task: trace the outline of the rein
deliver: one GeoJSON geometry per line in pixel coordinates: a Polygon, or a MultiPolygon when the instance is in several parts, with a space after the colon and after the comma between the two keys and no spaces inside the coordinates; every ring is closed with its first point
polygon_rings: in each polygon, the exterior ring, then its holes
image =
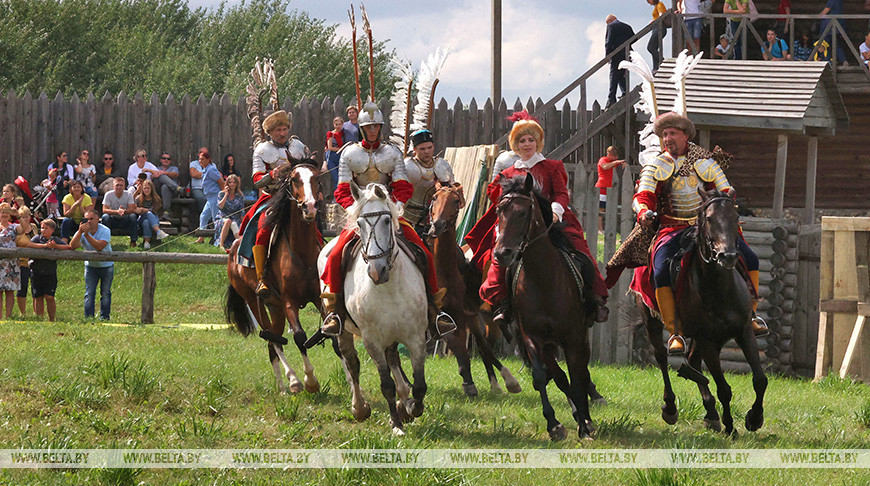
{"type": "Polygon", "coordinates": [[[731,197],[725,196],[718,196],[709,199],[703,203],[699,210],[697,222],[698,231],[697,240],[699,249],[698,253],[703,261],[707,264],[714,263],[714,250],[711,242],[706,237],[705,227],[706,225],[706,210],[713,202],[726,201],[730,203],[736,208],[736,203],[731,197]]]}
{"type": "MultiPolygon", "coordinates": [[[[379,243],[376,231],[371,231],[368,238],[364,242],[362,250],[362,257],[367,264],[371,258],[375,260],[386,257],[391,256],[394,246],[394,231],[389,231],[389,241],[384,251],[374,255],[369,255],[368,252],[373,241],[377,248],[385,248],[379,243]]],[[[375,218],[374,223],[370,223],[371,228],[375,228],[382,218],[386,217],[391,220],[392,214],[389,210],[384,210],[361,214],[357,219],[362,219],[368,222],[370,218],[375,218]]],[[[394,263],[392,258],[388,258],[387,263],[387,268],[391,270],[394,263]]]]}
{"type": "MultiPolygon", "coordinates": [[[[527,227],[524,233],[523,240],[518,248],[518,252],[520,259],[526,249],[530,246],[549,234],[556,221],[554,220],[550,222],[550,223],[542,233],[531,239],[529,239],[529,235],[534,217],[533,215],[528,220],[527,227]]],[[[507,201],[511,199],[517,198],[529,200],[532,204],[530,206],[535,206],[535,200],[532,196],[519,193],[510,193],[501,198],[502,201],[507,201]]]]}

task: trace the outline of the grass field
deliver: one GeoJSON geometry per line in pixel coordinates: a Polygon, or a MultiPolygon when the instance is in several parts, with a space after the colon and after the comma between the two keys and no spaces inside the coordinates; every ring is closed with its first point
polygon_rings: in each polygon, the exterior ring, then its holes
{"type": "MultiPolygon", "coordinates": [[[[481,362],[473,361],[473,375],[482,394],[474,401],[463,396],[454,359],[434,357],[427,362],[428,391],[425,414],[407,427],[405,438],[392,437],[374,366],[362,349],[362,384],[374,412],[365,423],[354,422],[349,410],[350,394],[339,362],[330,349],[317,347],[310,354],[322,386],[318,394],[278,395],[263,341],[226,330],[207,331],[159,326],[104,327],[81,319],[81,264],[66,262],[61,276],[65,309],[60,323],[8,322],[0,324],[0,425],[0,442],[3,448],[564,448],[862,448],[870,444],[870,389],[864,385],[831,377],[819,383],[773,376],[767,391],[765,426],[759,432],[747,433],[741,423],[754,397],[749,376],[729,375],[739,438],[731,439],[702,428],[703,409],[695,385],[673,376],[681,420],[669,427],[660,418],[661,383],[658,371],[651,368],[593,366],[592,377],[611,403],[591,408],[599,430],[595,440],[580,442],[573,431],[566,441],[554,444],[548,440],[537,394],[532,388],[530,374],[516,359],[505,360],[524,388],[520,395],[495,395],[488,390],[481,362]]],[[[870,470],[515,470],[501,469],[411,470],[153,470],[0,470],[0,484],[271,484],[278,481],[294,484],[587,484],[870,484],[870,470]]],[[[157,322],[220,322],[224,280],[222,266],[180,266],[163,279],[165,266],[158,266],[157,322]]],[[[137,321],[140,291],[136,264],[116,275],[114,321],[137,321]]],[[[558,418],[571,430],[577,431],[564,398],[551,383],[551,396],[558,418]]],[[[306,310],[302,321],[310,333],[316,326],[316,315],[306,310]]],[[[298,353],[288,348],[290,363],[300,372],[298,353]]]]}

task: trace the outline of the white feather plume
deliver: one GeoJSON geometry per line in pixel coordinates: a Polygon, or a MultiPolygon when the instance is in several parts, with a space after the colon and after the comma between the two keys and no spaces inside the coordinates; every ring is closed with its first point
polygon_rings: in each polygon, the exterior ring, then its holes
{"type": "Polygon", "coordinates": [[[641,99],[638,105],[638,109],[647,113],[650,115],[650,121],[654,120],[657,111],[657,107],[653,92],[654,76],[649,66],[640,54],[635,51],[631,51],[630,56],[630,61],[626,60],[621,61],[618,67],[621,69],[626,69],[640,76],[644,81],[641,85],[641,99]]]}
{"type": "Polygon", "coordinates": [[[674,83],[677,92],[677,96],[674,103],[673,112],[686,116],[686,100],[685,85],[684,81],[696,66],[703,55],[703,51],[695,56],[688,55],[688,50],[683,50],[676,59],[674,70],[672,76],[668,79],[674,83]]]}
{"type": "Polygon", "coordinates": [[[390,141],[400,148],[406,146],[406,126],[411,109],[408,105],[409,99],[409,95],[413,81],[414,73],[410,61],[403,61],[393,58],[394,75],[400,79],[395,84],[391,99],[392,107],[390,118],[390,123],[392,130],[390,141]]]}
{"type": "Polygon", "coordinates": [[[433,90],[450,50],[439,48],[429,56],[422,64],[417,81],[417,103],[414,111],[413,120],[411,127],[412,132],[420,129],[429,128],[429,116],[431,109],[433,90]]]}

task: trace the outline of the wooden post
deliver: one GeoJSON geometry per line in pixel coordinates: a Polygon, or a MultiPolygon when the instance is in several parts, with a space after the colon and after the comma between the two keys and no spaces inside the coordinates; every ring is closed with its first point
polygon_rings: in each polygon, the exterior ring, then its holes
{"type": "Polygon", "coordinates": [[[773,209],[773,218],[778,219],[783,218],[785,183],[788,147],[788,135],[784,134],[778,134],[777,159],[775,178],[773,209]]]}
{"type": "Polygon", "coordinates": [[[154,262],[147,262],[143,264],[143,278],[142,297],[141,320],[142,324],[154,324],[154,298],[156,286],[156,270],[154,262]]]}
{"type": "Polygon", "coordinates": [[[492,80],[491,85],[492,91],[491,98],[493,101],[493,105],[497,107],[502,98],[501,74],[502,68],[501,64],[502,58],[502,0],[492,0],[492,61],[491,65],[492,71],[492,80]]]}
{"type": "Polygon", "coordinates": [[[808,141],[807,164],[806,186],[805,205],[803,223],[809,225],[814,223],[815,209],[816,185],[818,150],[818,137],[814,136],[810,136],[808,141]]]}

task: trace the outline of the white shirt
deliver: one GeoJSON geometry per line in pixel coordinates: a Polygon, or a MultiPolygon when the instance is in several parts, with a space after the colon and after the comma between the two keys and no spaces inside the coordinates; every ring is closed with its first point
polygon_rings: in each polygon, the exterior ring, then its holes
{"type": "Polygon", "coordinates": [[[683,0],[682,5],[682,12],[685,14],[696,14],[700,13],[700,0],[683,0]]]}
{"type": "MultiPolygon", "coordinates": [[[[146,161],[141,169],[135,163],[131,165],[128,169],[128,173],[127,178],[128,186],[132,186],[136,181],[140,173],[146,170],[157,170],[156,166],[151,163],[146,161]]],[[[151,179],[151,172],[146,172],[147,179],[151,179]]]]}
{"type": "MultiPolygon", "coordinates": [[[[862,43],[859,47],[859,50],[863,58],[863,54],[870,52],[870,46],[865,42],[866,43],[862,43]]],[[[870,60],[864,59],[865,64],[870,65],[870,60]]]]}

